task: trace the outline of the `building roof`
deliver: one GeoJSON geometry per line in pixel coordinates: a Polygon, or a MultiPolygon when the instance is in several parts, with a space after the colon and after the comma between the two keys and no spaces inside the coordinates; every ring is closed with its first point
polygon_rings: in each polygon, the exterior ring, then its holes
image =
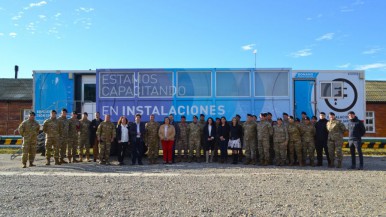
{"type": "Polygon", "coordinates": [[[369,102],[386,102],[386,81],[366,81],[366,101],[369,102]]]}
{"type": "Polygon", "coordinates": [[[0,100],[9,100],[14,101],[18,100],[25,101],[32,101],[33,91],[33,80],[31,79],[18,79],[4,78],[0,78],[0,100]]]}

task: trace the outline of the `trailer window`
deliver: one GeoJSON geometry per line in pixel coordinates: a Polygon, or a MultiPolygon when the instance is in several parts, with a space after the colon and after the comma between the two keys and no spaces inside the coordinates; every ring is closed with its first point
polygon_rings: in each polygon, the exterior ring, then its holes
{"type": "Polygon", "coordinates": [[[277,96],[289,96],[289,75],[287,71],[286,72],[264,71],[256,71],[255,74],[255,96],[262,96],[266,97],[277,96]]]}
{"type": "Polygon", "coordinates": [[[242,72],[244,71],[235,71],[231,72],[220,71],[216,72],[216,96],[225,97],[236,97],[234,96],[246,97],[250,96],[250,74],[248,71],[242,72]]]}
{"type": "Polygon", "coordinates": [[[87,102],[96,102],[96,84],[84,84],[84,101],[87,102]]]}
{"type": "Polygon", "coordinates": [[[186,71],[182,72],[177,72],[177,82],[178,80],[177,87],[177,92],[179,97],[209,97],[212,95],[211,92],[212,87],[211,86],[211,72],[209,71],[191,71],[189,72],[186,71]]]}
{"type": "Polygon", "coordinates": [[[321,82],[321,86],[320,84],[321,89],[320,91],[322,99],[323,98],[342,98],[343,96],[343,82],[334,82],[330,81],[332,82],[321,82]]]}

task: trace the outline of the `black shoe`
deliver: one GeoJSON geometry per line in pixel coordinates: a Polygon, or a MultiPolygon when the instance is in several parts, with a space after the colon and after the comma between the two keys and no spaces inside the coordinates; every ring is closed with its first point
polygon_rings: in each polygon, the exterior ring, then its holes
{"type": "Polygon", "coordinates": [[[131,165],[135,165],[135,162],[132,162],[131,165]]]}
{"type": "Polygon", "coordinates": [[[143,163],[141,162],[139,162],[138,165],[143,165],[143,163]]]}
{"type": "Polygon", "coordinates": [[[347,169],[351,170],[354,170],[356,168],[355,165],[353,165],[347,169]]]}
{"type": "Polygon", "coordinates": [[[356,169],[360,170],[363,170],[363,166],[360,166],[356,169]]]}
{"type": "Polygon", "coordinates": [[[119,162],[119,165],[125,165],[124,162],[119,162]]]}

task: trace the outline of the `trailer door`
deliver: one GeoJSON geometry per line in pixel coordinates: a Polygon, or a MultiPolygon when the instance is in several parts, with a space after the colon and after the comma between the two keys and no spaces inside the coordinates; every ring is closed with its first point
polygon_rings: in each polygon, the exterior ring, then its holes
{"type": "Polygon", "coordinates": [[[301,114],[303,111],[307,113],[307,117],[308,115],[311,119],[311,116],[315,115],[315,101],[316,93],[315,82],[314,78],[309,80],[294,80],[294,105],[295,117],[300,118],[301,118],[301,114]]]}
{"type": "Polygon", "coordinates": [[[96,111],[96,76],[94,75],[83,75],[82,78],[82,113],[87,111],[88,115],[88,119],[90,120],[94,119],[94,114],[96,111]]]}

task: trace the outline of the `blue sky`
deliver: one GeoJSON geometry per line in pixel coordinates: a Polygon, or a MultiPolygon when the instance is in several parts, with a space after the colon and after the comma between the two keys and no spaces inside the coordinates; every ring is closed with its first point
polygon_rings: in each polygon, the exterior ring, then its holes
{"type": "Polygon", "coordinates": [[[255,63],[254,51],[256,51],[256,64],[258,68],[288,68],[297,69],[348,70],[357,69],[366,70],[366,80],[386,80],[386,1],[380,0],[290,0],[241,0],[237,1],[225,0],[139,0],[135,1],[127,0],[104,1],[100,0],[1,0],[0,5],[0,77],[14,78],[14,65],[20,65],[19,77],[31,78],[32,70],[43,69],[69,69],[84,70],[100,68],[223,68],[253,68],[255,63]]]}

